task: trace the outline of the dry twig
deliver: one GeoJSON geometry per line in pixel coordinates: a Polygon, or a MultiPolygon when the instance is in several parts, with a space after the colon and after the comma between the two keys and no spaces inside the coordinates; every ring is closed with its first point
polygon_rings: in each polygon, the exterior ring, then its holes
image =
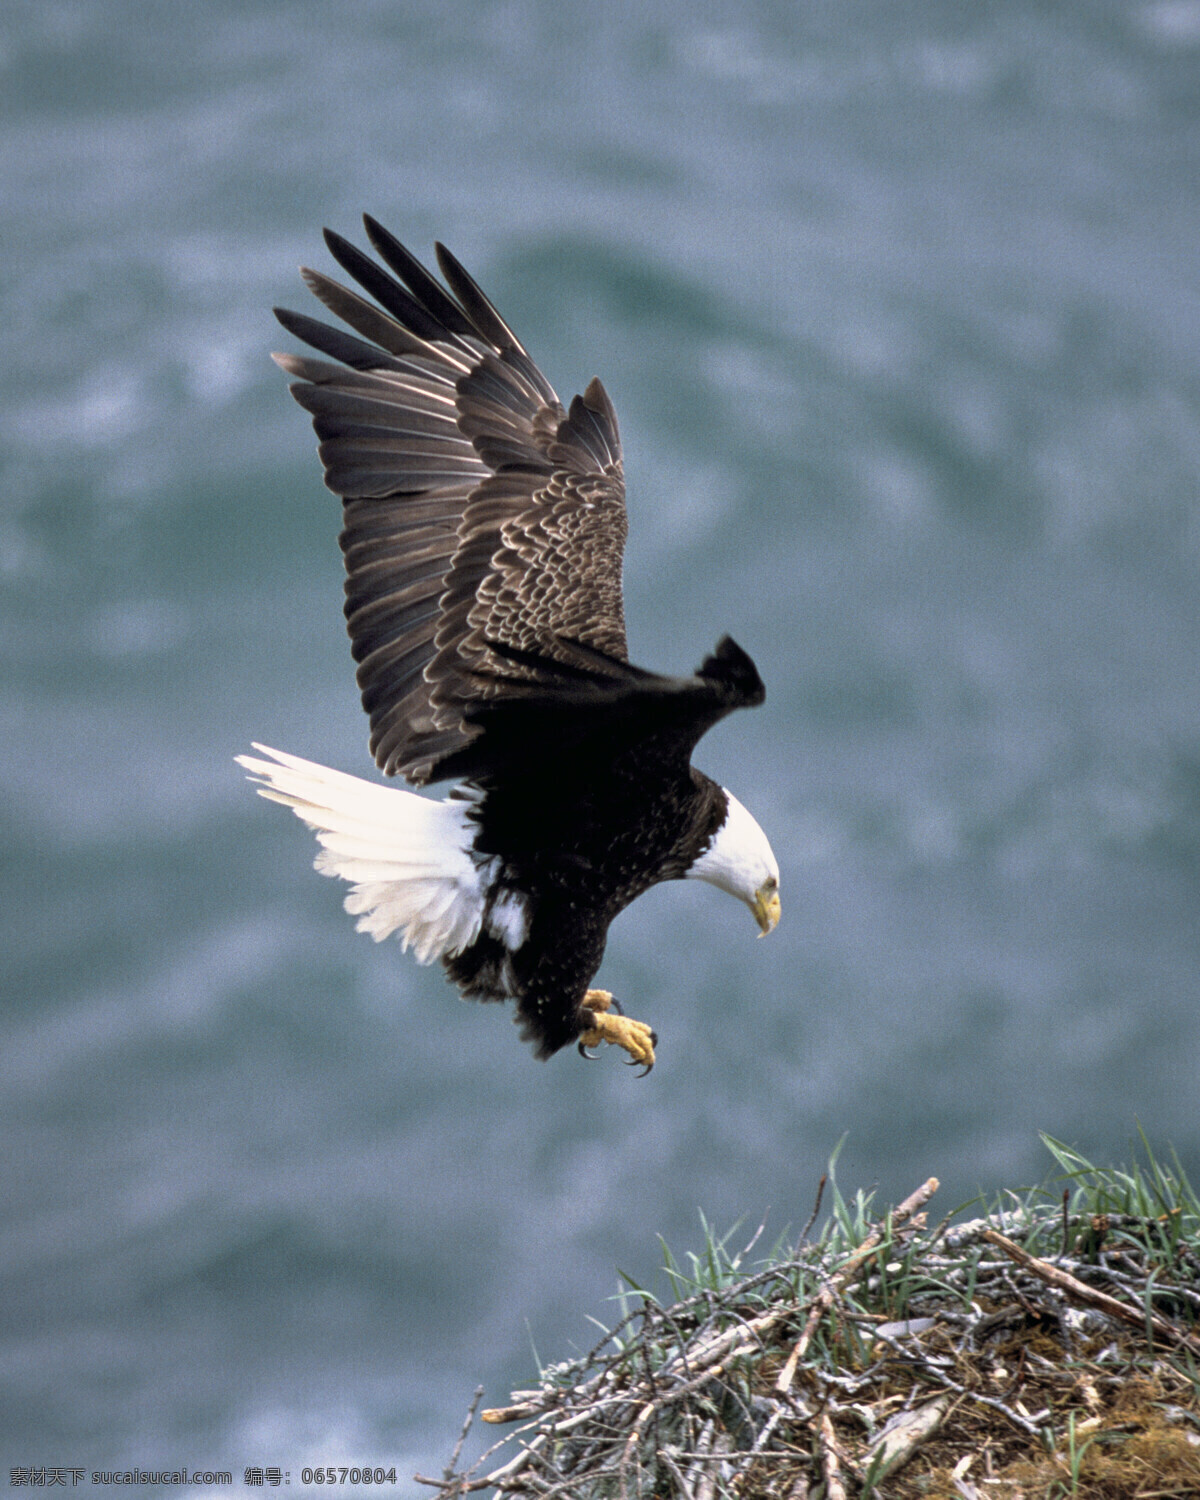
{"type": "Polygon", "coordinates": [[[998,1246],[1020,1266],[1077,1301],[1094,1308],[1133,1327],[1148,1328],[1172,1345],[1200,1354],[1200,1339],[1146,1309],[1135,1308],[1079,1280],[1064,1270],[1034,1256],[1013,1241],[993,1230],[986,1230],[983,1237],[998,1246]]]}

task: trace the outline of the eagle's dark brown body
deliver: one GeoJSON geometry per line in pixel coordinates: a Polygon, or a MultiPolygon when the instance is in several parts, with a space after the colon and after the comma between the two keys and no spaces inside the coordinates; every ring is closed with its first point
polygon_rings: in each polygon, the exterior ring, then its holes
{"type": "Polygon", "coordinates": [[[543,1057],[574,1040],[583,1026],[577,1009],[602,961],[610,922],[631,902],[656,882],[683,877],[724,821],[727,797],[716,782],[685,765],[660,765],[649,779],[604,768],[595,778],[566,787],[562,798],[539,778],[521,778],[490,789],[480,806],[477,848],[500,858],[503,884],[525,897],[530,915],[528,938],[511,954],[502,941],[486,932],[469,948],[442,963],[466,997],[488,1000],[514,999],[523,1034],[543,1057]]]}

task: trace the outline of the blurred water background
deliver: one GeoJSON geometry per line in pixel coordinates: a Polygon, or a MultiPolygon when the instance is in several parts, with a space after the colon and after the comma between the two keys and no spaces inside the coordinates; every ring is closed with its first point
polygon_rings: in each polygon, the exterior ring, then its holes
{"type": "Polygon", "coordinates": [[[1200,554],[1200,5],[1194,0],[1064,4],[810,3],[318,3],[8,0],[0,26],[2,614],[4,784],[0,1460],[15,1464],[246,1466],[371,1461],[439,1471],[477,1381],[491,1404],[591,1339],[623,1269],[651,1280],[660,1232],[684,1252],[710,1222],[799,1226],[838,1138],[840,1182],[894,1200],[937,1173],[940,1207],[1048,1173],[1039,1128],[1106,1162],[1127,1158],[1137,1123],[1200,1176],[1198,561],[1200,554]],[[634,660],[686,672],[727,629],[758,659],[769,702],[714,731],[697,758],[758,813],[783,864],[784,923],[761,945],[745,910],[706,887],[662,886],[617,921],[601,978],[660,1032],[660,1066],[642,1082],[615,1060],[533,1062],[502,1011],[462,1005],[439,975],[356,935],[304,829],[251,794],[231,758],[256,738],[361,774],[371,773],[342,622],[337,503],[322,489],[310,431],[266,353],[288,345],[270,305],[314,311],[295,266],[330,267],[321,226],[355,235],[366,208],[423,254],[441,237],[476,274],[566,398],[600,373],[622,418],[632,525],[625,587],[634,660]]]}

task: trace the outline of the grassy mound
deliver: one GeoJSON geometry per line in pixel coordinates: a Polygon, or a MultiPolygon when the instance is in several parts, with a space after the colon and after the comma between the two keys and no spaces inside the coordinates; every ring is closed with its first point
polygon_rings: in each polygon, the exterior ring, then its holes
{"type": "Polygon", "coordinates": [[[938,1500],[1051,1500],[1074,1495],[1100,1500],[1200,1498],[1200,1204],[1177,1162],[1163,1167],[1143,1140],[1146,1160],[1128,1170],[1097,1168],[1061,1143],[1042,1137],[1065,1174],[1056,1184],[971,1207],[976,1217],[931,1226],[923,1209],[938,1187],[933,1178],[899,1206],[876,1220],[869,1194],[845,1200],[830,1175],[831,1212],[814,1237],[822,1194],[800,1239],[751,1261],[760,1232],[739,1252],[706,1228],[704,1249],[681,1262],[663,1245],[669,1302],[625,1279],[623,1316],[588,1356],[542,1370],[539,1386],[480,1416],[511,1430],[467,1470],[457,1466],[480,1392],[442,1478],[416,1477],[445,1500],[476,1493],[596,1500],[849,1500],[853,1497],[938,1500]]]}

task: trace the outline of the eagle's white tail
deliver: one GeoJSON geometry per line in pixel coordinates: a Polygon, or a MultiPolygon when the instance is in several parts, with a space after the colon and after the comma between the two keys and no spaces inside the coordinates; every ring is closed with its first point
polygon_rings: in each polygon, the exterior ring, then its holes
{"type": "Polygon", "coordinates": [[[259,744],[253,747],[271,761],[241,755],[236,759],[260,783],[259,794],[289,807],[315,832],[322,849],[315,862],[316,870],[354,883],[343,904],[358,919],[356,926],[378,941],[399,930],[421,964],[462,951],[478,938],[485,903],[484,874],[470,855],[475,830],[468,817],[470,802],[457,798],[437,801],[403,790],[377,785],[259,744]]]}

